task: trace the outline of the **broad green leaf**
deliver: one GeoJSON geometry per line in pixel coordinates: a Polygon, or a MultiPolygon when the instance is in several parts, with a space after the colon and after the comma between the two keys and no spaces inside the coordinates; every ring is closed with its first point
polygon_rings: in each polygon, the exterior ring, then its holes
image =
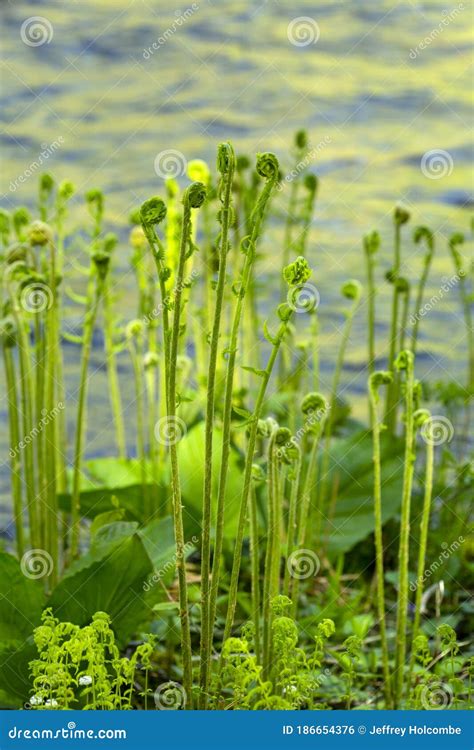
{"type": "Polygon", "coordinates": [[[38,655],[31,636],[34,628],[40,624],[42,610],[45,605],[45,596],[42,581],[28,578],[22,572],[19,561],[15,557],[2,552],[0,558],[0,708],[22,708],[29,697],[29,661],[38,655]]]}
{"type": "Polygon", "coordinates": [[[95,537],[97,533],[102,527],[122,520],[124,513],[124,509],[116,509],[97,515],[92,522],[90,528],[90,532],[91,538],[95,537]]]}
{"type": "MultiPolygon", "coordinates": [[[[337,492],[335,503],[330,502],[327,545],[330,553],[339,554],[347,551],[374,531],[372,438],[370,432],[362,431],[345,438],[332,440],[330,452],[330,473],[328,486],[337,492]]],[[[382,477],[382,514],[384,523],[395,516],[400,509],[403,477],[403,462],[404,444],[401,439],[392,439],[383,434],[381,439],[382,477]]]]}
{"type": "Polygon", "coordinates": [[[174,615],[179,613],[179,602],[171,601],[163,602],[157,604],[153,607],[153,611],[157,614],[162,615],[166,617],[174,615]]]}
{"type": "Polygon", "coordinates": [[[32,633],[33,629],[40,623],[41,613],[44,606],[45,598],[42,580],[33,580],[22,572],[19,561],[11,555],[1,552],[0,557],[0,640],[3,644],[10,642],[21,642],[32,633]]]}
{"type": "MultiPolygon", "coordinates": [[[[82,515],[88,518],[94,518],[98,515],[112,511],[118,505],[126,511],[129,517],[141,521],[147,520],[144,516],[144,507],[140,463],[136,460],[130,460],[106,457],[90,460],[84,463],[81,479],[81,486],[80,499],[82,515]]],[[[153,502],[154,512],[164,505],[168,493],[166,485],[160,479],[160,484],[156,487],[151,482],[147,485],[150,496],[153,502]]],[[[60,507],[65,510],[69,510],[71,498],[69,493],[58,496],[60,507]]],[[[152,476],[150,466],[147,466],[148,477],[152,476]]]]}
{"type": "MultiPolygon", "coordinates": [[[[139,531],[140,537],[151,561],[153,566],[153,573],[148,582],[151,586],[161,581],[166,585],[170,585],[174,578],[176,565],[174,532],[173,521],[169,516],[161,519],[157,519],[151,522],[144,528],[139,531]]],[[[189,553],[193,550],[193,544],[189,548],[189,553]]]]}
{"type": "Polygon", "coordinates": [[[10,644],[1,644],[0,649],[0,708],[17,709],[23,708],[31,695],[31,682],[29,671],[29,663],[38,656],[37,649],[31,637],[18,645],[10,644]]]}
{"type": "Polygon", "coordinates": [[[93,614],[100,610],[107,612],[111,617],[113,626],[119,640],[122,644],[127,642],[149,618],[150,610],[145,600],[144,583],[152,572],[152,564],[141,539],[137,533],[135,524],[118,523],[107,526],[100,529],[90,550],[68,569],[65,576],[53,592],[49,604],[58,618],[82,626],[90,622],[93,614]]]}
{"type": "MultiPolygon", "coordinates": [[[[190,539],[193,534],[200,535],[202,515],[202,502],[205,444],[205,427],[203,421],[190,430],[178,444],[181,485],[184,507],[184,520],[186,539],[190,539]]],[[[242,489],[242,463],[240,455],[235,448],[231,448],[227,478],[225,532],[226,536],[231,536],[235,533],[240,497],[242,489]]],[[[215,427],[213,445],[213,477],[212,488],[213,510],[213,524],[215,521],[215,511],[222,444],[222,432],[215,427]]]]}

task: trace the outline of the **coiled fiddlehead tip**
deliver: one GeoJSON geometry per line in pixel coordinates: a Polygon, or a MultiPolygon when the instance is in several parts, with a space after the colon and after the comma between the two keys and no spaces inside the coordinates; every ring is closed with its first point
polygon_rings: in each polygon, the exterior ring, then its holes
{"type": "Polygon", "coordinates": [[[18,242],[13,244],[9,246],[6,252],[5,261],[7,265],[11,265],[18,262],[25,263],[27,259],[29,250],[28,246],[22,243],[18,242]]]}
{"type": "Polygon", "coordinates": [[[51,193],[54,187],[54,179],[51,174],[47,173],[43,173],[39,179],[39,185],[41,191],[48,194],[51,193]]]}
{"type": "Polygon", "coordinates": [[[402,294],[403,293],[407,293],[410,289],[410,283],[408,279],[406,277],[398,276],[395,281],[395,287],[398,293],[402,294]]]}
{"type": "Polygon", "coordinates": [[[140,208],[140,218],[144,227],[151,227],[162,222],[166,216],[167,211],[165,203],[161,198],[156,196],[145,201],[140,208]]]}
{"type": "Polygon", "coordinates": [[[318,187],[319,181],[317,176],[312,173],[308,173],[304,178],[304,185],[310,194],[316,193],[318,187]]]}
{"type": "Polygon", "coordinates": [[[463,234],[459,232],[455,232],[450,238],[449,241],[449,245],[451,249],[455,248],[458,245],[460,245],[464,243],[465,239],[463,234]]]}
{"type": "Polygon", "coordinates": [[[2,346],[6,348],[11,348],[15,346],[17,341],[17,325],[13,317],[8,314],[0,320],[0,341],[2,342],[2,346]]]}
{"type": "Polygon", "coordinates": [[[396,369],[400,371],[403,370],[412,371],[414,364],[414,356],[412,351],[406,350],[402,350],[398,355],[395,360],[394,365],[396,369]]]}
{"type": "Polygon", "coordinates": [[[328,407],[327,399],[319,392],[309,392],[303,399],[301,406],[301,410],[304,415],[308,416],[320,413],[322,415],[327,411],[328,407]]]}
{"type": "Polygon", "coordinates": [[[232,146],[229,142],[224,142],[219,144],[217,154],[217,168],[219,173],[223,175],[229,173],[229,171],[233,170],[235,163],[235,157],[234,150],[232,146]]]}
{"type": "Polygon", "coordinates": [[[31,220],[30,213],[26,207],[20,207],[14,211],[13,216],[13,222],[16,229],[20,228],[25,226],[29,224],[31,220]]]}
{"type": "Polygon", "coordinates": [[[286,427],[279,427],[275,432],[274,440],[276,445],[281,446],[287,444],[290,440],[292,436],[291,431],[286,427]]]}
{"type": "Polygon", "coordinates": [[[127,324],[125,330],[125,335],[127,340],[131,340],[138,337],[142,335],[144,328],[144,324],[142,320],[138,319],[134,319],[127,324]]]}
{"type": "Polygon", "coordinates": [[[28,233],[28,238],[32,246],[43,246],[53,242],[53,232],[50,226],[44,222],[37,220],[30,225],[28,233]]]}
{"type": "Polygon", "coordinates": [[[348,299],[359,300],[362,294],[363,288],[361,284],[358,280],[351,279],[344,283],[341,289],[341,294],[348,299]]]}
{"type": "Polygon", "coordinates": [[[402,206],[396,206],[394,212],[394,221],[397,226],[400,226],[408,222],[410,218],[410,214],[407,209],[402,206]]]}
{"type": "Polygon", "coordinates": [[[193,182],[185,191],[183,197],[183,204],[186,205],[186,204],[195,209],[200,208],[203,204],[205,200],[207,195],[207,191],[206,187],[203,183],[199,182],[193,182]]]}
{"type": "Polygon", "coordinates": [[[429,410],[425,408],[420,408],[415,411],[413,416],[414,424],[415,429],[418,429],[428,422],[431,418],[431,414],[429,410]]]}
{"type": "Polygon", "coordinates": [[[283,269],[283,277],[289,286],[299,286],[304,284],[310,277],[312,273],[312,270],[306,260],[303,256],[298,256],[295,261],[290,264],[283,269]]]}
{"type": "Polygon", "coordinates": [[[306,130],[300,128],[295,134],[295,145],[298,149],[302,149],[307,148],[308,144],[308,135],[306,130]]]}
{"type": "Polygon", "coordinates": [[[390,385],[393,381],[393,375],[388,371],[374,371],[369,377],[369,386],[372,392],[376,393],[382,385],[390,385]]]}
{"type": "Polygon", "coordinates": [[[277,182],[279,173],[279,163],[277,158],[272,152],[265,152],[263,153],[257,154],[256,168],[257,174],[268,180],[277,182]]]}
{"type": "Polygon", "coordinates": [[[413,241],[418,245],[421,241],[425,241],[430,251],[434,250],[434,236],[432,231],[428,227],[424,226],[419,226],[414,229],[413,235],[413,241]]]}
{"type": "Polygon", "coordinates": [[[101,279],[105,279],[109,269],[111,257],[109,252],[101,248],[99,248],[93,252],[91,257],[94,264],[97,270],[98,274],[101,279]]]}
{"type": "Polygon", "coordinates": [[[58,194],[60,198],[64,201],[68,201],[75,194],[76,190],[76,185],[71,181],[66,179],[61,182],[58,187],[58,194]]]}
{"type": "Polygon", "coordinates": [[[375,254],[379,250],[381,242],[379,233],[375,230],[370,233],[364,237],[363,242],[365,251],[367,255],[371,255],[375,254]]]}
{"type": "Polygon", "coordinates": [[[85,200],[90,206],[95,208],[98,212],[102,212],[104,204],[104,196],[103,192],[99,189],[94,188],[87,191],[85,195],[85,200]]]}
{"type": "Polygon", "coordinates": [[[278,317],[281,321],[281,322],[285,323],[289,321],[294,310],[286,303],[281,303],[277,309],[277,313],[278,317]]]}

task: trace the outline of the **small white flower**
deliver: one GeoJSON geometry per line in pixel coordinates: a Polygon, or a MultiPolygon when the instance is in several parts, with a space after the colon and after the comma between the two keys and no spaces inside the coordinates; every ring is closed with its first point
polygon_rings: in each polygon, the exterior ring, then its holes
{"type": "Polygon", "coordinates": [[[58,706],[58,704],[57,700],[53,699],[49,700],[48,698],[45,703],[46,706],[50,706],[54,708],[58,706]]]}
{"type": "Polygon", "coordinates": [[[88,675],[84,675],[79,678],[79,685],[83,686],[87,686],[92,684],[92,677],[88,675]]]}
{"type": "Polygon", "coordinates": [[[42,696],[38,695],[33,695],[30,700],[30,704],[34,706],[36,705],[40,705],[43,703],[43,699],[42,696]]]}

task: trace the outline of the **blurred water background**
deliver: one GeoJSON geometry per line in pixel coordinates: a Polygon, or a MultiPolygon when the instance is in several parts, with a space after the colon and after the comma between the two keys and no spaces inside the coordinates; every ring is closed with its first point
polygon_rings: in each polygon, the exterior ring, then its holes
{"type": "MultiPolygon", "coordinates": [[[[428,300],[454,274],[446,243],[452,231],[468,232],[472,205],[471,80],[471,12],[468,3],[376,1],[336,2],[220,0],[179,5],[169,1],[1,2],[2,30],[1,119],[1,205],[10,210],[24,204],[34,210],[39,171],[27,179],[20,179],[43,150],[58,142],[43,167],[58,179],[71,178],[79,190],[72,202],[71,231],[87,218],[82,197],[87,188],[100,187],[106,194],[107,227],[119,232],[121,240],[114,263],[119,314],[125,321],[135,316],[135,297],[126,229],[129,211],[151,195],[163,192],[163,181],[155,172],[155,156],[165,149],[176,149],[187,159],[200,157],[214,164],[217,142],[230,138],[239,154],[272,149],[279,157],[285,170],[291,169],[290,149],[295,129],[307,128],[315,154],[309,166],[320,178],[319,198],[308,249],[321,299],[323,391],[328,389],[343,320],[339,286],[350,276],[365,280],[360,237],[377,227],[385,240],[379,260],[378,339],[386,334],[391,288],[382,280],[391,258],[391,212],[398,201],[412,212],[411,226],[407,230],[402,273],[409,278],[418,276],[424,250],[411,243],[412,226],[422,223],[436,230],[436,254],[427,291],[428,300]],[[24,44],[25,22],[37,15],[46,22],[47,42],[40,45],[24,44]]],[[[429,379],[465,378],[466,346],[457,286],[438,301],[422,321],[418,374],[429,379]]],[[[101,339],[97,336],[91,366],[95,371],[91,389],[87,455],[107,455],[114,451],[101,339]]],[[[357,417],[365,417],[366,349],[365,308],[357,318],[341,385],[357,417]]],[[[270,227],[263,247],[268,252],[260,268],[262,310],[278,301],[277,272],[283,222],[275,220],[270,227]]],[[[1,379],[0,497],[9,493],[6,403],[1,379]]],[[[79,347],[66,346],[66,383],[71,400],[77,386],[79,347]]],[[[79,292],[85,283],[74,268],[78,250],[71,246],[66,267],[67,282],[79,292]]],[[[127,353],[119,359],[126,405],[134,400],[127,353]]],[[[68,324],[74,329],[81,322],[72,304],[67,307],[68,324]]],[[[135,440],[130,422],[130,448],[135,440]]]]}

